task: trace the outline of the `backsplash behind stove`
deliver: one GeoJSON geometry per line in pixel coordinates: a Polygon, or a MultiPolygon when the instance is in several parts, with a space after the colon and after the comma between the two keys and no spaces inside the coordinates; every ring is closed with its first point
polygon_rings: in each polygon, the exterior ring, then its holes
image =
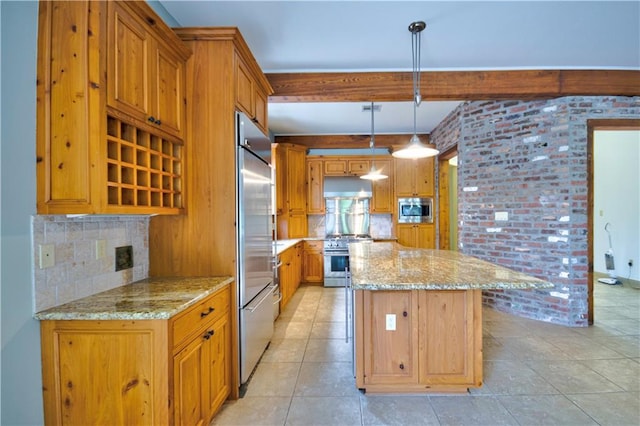
{"type": "MultiPolygon", "coordinates": [[[[392,235],[392,215],[388,214],[370,214],[370,232],[373,237],[388,237],[392,235]]],[[[325,228],[325,215],[308,215],[308,237],[323,237],[326,235],[325,228]]]]}

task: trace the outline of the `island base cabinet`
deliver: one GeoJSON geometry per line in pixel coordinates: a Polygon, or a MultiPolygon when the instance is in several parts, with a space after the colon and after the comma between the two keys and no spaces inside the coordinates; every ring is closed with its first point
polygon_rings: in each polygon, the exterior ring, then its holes
{"type": "Polygon", "coordinates": [[[364,291],[355,291],[355,340],[356,384],[358,388],[371,392],[424,393],[431,392],[466,392],[469,388],[480,387],[482,383],[482,345],[481,290],[416,290],[364,291]]]}

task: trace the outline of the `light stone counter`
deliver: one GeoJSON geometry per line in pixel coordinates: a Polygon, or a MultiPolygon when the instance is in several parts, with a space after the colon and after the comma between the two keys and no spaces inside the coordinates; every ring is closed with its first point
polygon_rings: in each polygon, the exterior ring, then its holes
{"type": "Polygon", "coordinates": [[[129,320],[168,319],[233,281],[232,277],[206,277],[184,278],[149,278],[93,295],[36,313],[35,318],[39,320],[129,320]]]}
{"type": "Polygon", "coordinates": [[[497,289],[536,289],[553,288],[553,284],[510,269],[453,251],[412,248],[393,243],[382,242],[378,243],[349,243],[350,268],[353,290],[459,290],[478,289],[482,290],[497,289]]]}

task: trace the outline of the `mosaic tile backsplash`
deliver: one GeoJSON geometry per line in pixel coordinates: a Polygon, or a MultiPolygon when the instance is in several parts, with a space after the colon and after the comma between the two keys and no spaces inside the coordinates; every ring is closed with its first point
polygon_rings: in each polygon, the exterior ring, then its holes
{"type": "Polygon", "coordinates": [[[148,277],[148,238],[149,216],[86,216],[73,218],[64,216],[39,215],[32,217],[32,244],[34,264],[34,313],[39,311],[134,282],[148,277]],[[115,272],[115,247],[133,246],[133,268],[115,272]],[[40,245],[53,245],[55,261],[52,267],[40,268],[40,245]],[[105,246],[104,257],[97,259],[98,240],[105,246]]]}

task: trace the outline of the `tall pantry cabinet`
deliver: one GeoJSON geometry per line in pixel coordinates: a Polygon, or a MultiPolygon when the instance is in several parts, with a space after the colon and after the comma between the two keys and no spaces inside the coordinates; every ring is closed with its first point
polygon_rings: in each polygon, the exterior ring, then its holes
{"type": "MultiPolygon", "coordinates": [[[[187,107],[186,140],[189,147],[185,156],[187,174],[186,216],[155,216],[150,221],[149,232],[150,276],[236,276],[236,117],[236,111],[244,111],[266,132],[267,126],[266,118],[267,98],[273,91],[237,28],[218,27],[214,28],[179,28],[173,29],[194,54],[187,63],[187,107]]],[[[237,348],[232,344],[232,382],[237,380],[237,348]]],[[[229,344],[237,339],[237,325],[232,314],[231,337],[229,344]]],[[[230,385],[232,397],[238,397],[238,382],[230,385]]],[[[231,306],[236,306],[235,290],[231,290],[231,306]]]]}

